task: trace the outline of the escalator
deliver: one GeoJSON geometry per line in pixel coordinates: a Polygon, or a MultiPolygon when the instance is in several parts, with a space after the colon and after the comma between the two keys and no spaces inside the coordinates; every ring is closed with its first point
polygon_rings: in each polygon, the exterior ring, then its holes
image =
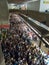
{"type": "Polygon", "coordinates": [[[49,39],[48,38],[49,36],[45,36],[48,35],[49,35],[49,27],[33,19],[23,14],[21,14],[19,15],[23,17],[21,18],[23,18],[27,21],[26,24],[28,25],[29,22],[29,26],[38,36],[38,38],[39,36],[41,40],[42,39],[44,43],[45,43],[48,48],[49,46],[49,39]],[[32,27],[31,28],[31,26],[32,26],[32,27]],[[33,28],[35,29],[32,29],[33,28]]]}

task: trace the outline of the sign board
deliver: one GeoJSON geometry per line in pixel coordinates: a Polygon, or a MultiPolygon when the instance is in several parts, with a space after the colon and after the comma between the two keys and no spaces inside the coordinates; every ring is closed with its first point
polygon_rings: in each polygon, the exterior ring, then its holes
{"type": "Polygon", "coordinates": [[[45,12],[46,10],[49,11],[49,0],[40,0],[40,7],[39,11],[41,12],[45,12]]]}

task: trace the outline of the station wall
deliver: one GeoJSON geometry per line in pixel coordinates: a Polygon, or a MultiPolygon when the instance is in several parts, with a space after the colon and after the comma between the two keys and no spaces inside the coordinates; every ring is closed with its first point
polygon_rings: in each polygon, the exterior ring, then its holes
{"type": "Polygon", "coordinates": [[[27,10],[30,10],[39,11],[39,6],[40,8],[39,4],[40,6],[40,1],[33,1],[35,2],[31,2],[27,4],[27,10]]]}

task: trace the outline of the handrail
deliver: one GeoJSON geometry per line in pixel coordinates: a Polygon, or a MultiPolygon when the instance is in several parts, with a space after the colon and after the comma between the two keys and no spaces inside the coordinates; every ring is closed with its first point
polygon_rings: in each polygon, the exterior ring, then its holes
{"type": "Polygon", "coordinates": [[[20,15],[22,15],[34,23],[39,26],[47,30],[48,31],[49,31],[49,27],[44,24],[41,23],[35,20],[30,17],[23,14],[20,15]]]}

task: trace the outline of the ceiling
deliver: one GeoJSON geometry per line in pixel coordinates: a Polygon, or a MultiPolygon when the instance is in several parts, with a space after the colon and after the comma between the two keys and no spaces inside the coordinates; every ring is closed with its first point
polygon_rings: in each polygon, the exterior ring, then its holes
{"type": "Polygon", "coordinates": [[[33,2],[31,1],[35,2],[33,1],[39,1],[37,0],[7,0],[9,4],[10,3],[21,4],[25,2],[33,2]]]}
{"type": "Polygon", "coordinates": [[[10,3],[22,3],[28,1],[32,1],[30,0],[7,0],[9,4],[10,3]]]}

